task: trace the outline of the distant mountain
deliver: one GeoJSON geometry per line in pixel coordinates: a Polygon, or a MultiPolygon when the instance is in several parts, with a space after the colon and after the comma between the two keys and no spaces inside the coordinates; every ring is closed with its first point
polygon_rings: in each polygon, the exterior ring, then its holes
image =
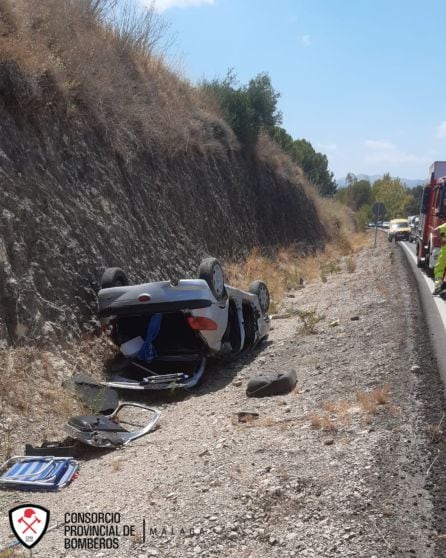
{"type": "MultiPolygon", "coordinates": [[[[414,187],[418,185],[424,185],[426,179],[411,179],[401,178],[401,180],[406,186],[410,188],[414,187]]],[[[358,180],[368,180],[372,184],[377,180],[381,179],[383,175],[372,175],[360,174],[356,176],[358,180]]],[[[343,178],[337,178],[336,181],[338,187],[346,187],[346,182],[345,177],[343,178]]]]}

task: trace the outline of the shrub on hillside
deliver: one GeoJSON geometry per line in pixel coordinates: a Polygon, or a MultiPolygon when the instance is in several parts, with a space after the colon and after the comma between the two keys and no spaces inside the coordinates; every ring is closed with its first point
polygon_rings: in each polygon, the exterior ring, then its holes
{"type": "Polygon", "coordinates": [[[244,146],[253,148],[256,144],[262,129],[269,130],[281,122],[281,114],[277,109],[277,101],[280,95],[273,89],[270,78],[266,73],[259,74],[244,86],[238,86],[236,75],[231,69],[224,79],[215,79],[211,81],[204,81],[201,85],[202,90],[216,98],[223,115],[234,131],[240,141],[244,146]]]}

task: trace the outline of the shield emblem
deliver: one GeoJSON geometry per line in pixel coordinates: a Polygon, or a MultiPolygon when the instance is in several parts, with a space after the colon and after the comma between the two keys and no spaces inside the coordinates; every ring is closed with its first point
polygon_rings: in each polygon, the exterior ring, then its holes
{"type": "Polygon", "coordinates": [[[50,515],[50,511],[40,505],[30,504],[26,504],[15,507],[9,511],[9,518],[12,531],[22,545],[30,549],[39,542],[45,533],[48,527],[50,515]]]}

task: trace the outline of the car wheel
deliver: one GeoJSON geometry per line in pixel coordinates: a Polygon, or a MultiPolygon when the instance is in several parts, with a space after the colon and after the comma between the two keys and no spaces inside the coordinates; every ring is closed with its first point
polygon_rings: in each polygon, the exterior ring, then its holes
{"type": "Polygon", "coordinates": [[[122,269],[117,267],[112,268],[106,268],[102,276],[101,281],[101,287],[102,289],[120,286],[126,286],[130,283],[125,273],[122,269]]]}
{"type": "Polygon", "coordinates": [[[224,282],[224,273],[221,265],[217,259],[211,257],[203,260],[200,264],[198,271],[199,278],[205,280],[216,300],[219,302],[223,301],[226,297],[226,290],[224,282]]]}
{"type": "Polygon", "coordinates": [[[268,311],[270,303],[270,298],[269,291],[265,283],[261,281],[254,281],[249,288],[249,292],[258,296],[259,304],[263,314],[266,314],[268,311]]]}

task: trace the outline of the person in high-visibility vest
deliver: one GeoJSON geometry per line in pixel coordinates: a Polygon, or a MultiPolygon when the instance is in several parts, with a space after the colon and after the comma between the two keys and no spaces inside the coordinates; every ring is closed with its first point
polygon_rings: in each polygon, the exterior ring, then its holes
{"type": "Polygon", "coordinates": [[[442,240],[442,246],[441,246],[437,262],[434,269],[435,287],[433,293],[434,295],[438,295],[443,289],[443,281],[446,268],[446,222],[435,229],[438,230],[442,240]]]}

